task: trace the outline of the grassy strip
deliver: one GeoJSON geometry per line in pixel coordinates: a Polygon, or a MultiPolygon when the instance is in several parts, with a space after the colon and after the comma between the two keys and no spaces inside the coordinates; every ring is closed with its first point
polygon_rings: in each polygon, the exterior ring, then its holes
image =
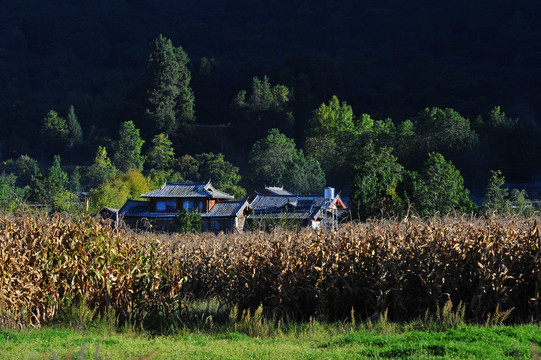
{"type": "Polygon", "coordinates": [[[468,325],[439,332],[407,330],[408,326],[397,326],[375,327],[370,331],[363,326],[353,328],[336,325],[324,325],[314,322],[291,328],[289,332],[263,337],[252,337],[236,332],[203,332],[185,331],[175,335],[155,337],[131,331],[117,333],[104,329],[94,328],[83,332],[59,328],[46,328],[39,330],[0,330],[0,358],[17,359],[161,359],[244,359],[248,358],[267,359],[318,359],[322,358],[337,359],[390,359],[518,359],[541,358],[534,343],[541,344],[541,328],[536,325],[486,327],[468,325]]]}

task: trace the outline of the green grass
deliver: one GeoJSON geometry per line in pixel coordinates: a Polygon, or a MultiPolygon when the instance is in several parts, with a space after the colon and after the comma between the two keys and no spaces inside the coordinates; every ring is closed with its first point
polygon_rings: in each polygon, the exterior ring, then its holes
{"type": "Polygon", "coordinates": [[[541,344],[541,328],[537,325],[505,326],[489,327],[466,325],[437,332],[412,330],[415,326],[408,325],[379,326],[375,325],[370,329],[364,324],[354,327],[350,324],[322,324],[312,322],[289,327],[288,331],[257,337],[250,337],[244,333],[227,331],[204,331],[184,330],[175,335],[152,336],[132,331],[116,332],[98,328],[81,331],[59,328],[17,330],[0,330],[0,359],[139,359],[143,358],[154,359],[532,359],[532,342],[541,344]]]}

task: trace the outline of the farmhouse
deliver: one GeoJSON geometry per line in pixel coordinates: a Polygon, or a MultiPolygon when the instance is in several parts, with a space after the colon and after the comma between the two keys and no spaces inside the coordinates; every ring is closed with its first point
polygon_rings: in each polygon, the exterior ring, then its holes
{"type": "Polygon", "coordinates": [[[247,218],[252,223],[259,223],[263,225],[267,223],[276,223],[289,221],[316,228],[322,226],[326,228],[336,228],[339,218],[347,214],[347,209],[340,196],[334,194],[334,188],[329,187],[325,189],[324,194],[312,195],[295,195],[281,188],[267,187],[251,196],[249,200],[251,211],[247,218]]]}
{"type": "Polygon", "coordinates": [[[175,230],[175,220],[180,210],[195,211],[201,214],[203,231],[226,232],[242,232],[245,227],[245,222],[249,221],[251,225],[267,227],[272,224],[288,222],[305,226],[331,228],[336,228],[339,219],[347,213],[347,209],[339,195],[335,195],[334,188],[325,188],[324,194],[312,195],[295,195],[281,187],[266,187],[244,200],[238,201],[232,201],[234,197],[213,187],[210,182],[197,184],[187,183],[166,183],[160,188],[140,195],[148,201],[129,200],[111,217],[122,221],[132,228],[148,230],[153,229],[171,231],[175,230]]]}
{"type": "Polygon", "coordinates": [[[215,189],[210,182],[200,184],[172,183],[166,182],[161,188],[142,194],[141,197],[149,199],[149,201],[128,200],[118,212],[118,216],[130,227],[140,229],[149,229],[154,228],[169,231],[174,230],[174,221],[179,211],[185,210],[200,212],[203,220],[203,230],[243,231],[245,211],[249,205],[246,201],[226,202],[235,198],[233,196],[215,189]]]}

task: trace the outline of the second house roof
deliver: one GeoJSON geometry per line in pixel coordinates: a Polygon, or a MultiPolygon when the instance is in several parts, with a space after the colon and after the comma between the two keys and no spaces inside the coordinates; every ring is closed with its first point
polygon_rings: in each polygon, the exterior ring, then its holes
{"type": "Polygon", "coordinates": [[[159,189],[154,190],[141,195],[142,198],[199,198],[218,199],[229,200],[234,199],[234,196],[215,189],[210,182],[206,183],[195,184],[179,183],[169,183],[167,182],[159,189]]]}

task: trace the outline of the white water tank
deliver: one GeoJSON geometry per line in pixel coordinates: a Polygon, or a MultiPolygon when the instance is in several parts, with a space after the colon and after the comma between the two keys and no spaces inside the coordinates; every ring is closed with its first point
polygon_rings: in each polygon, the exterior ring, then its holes
{"type": "Polygon", "coordinates": [[[335,195],[335,189],[332,187],[326,187],[324,190],[324,197],[326,200],[333,199],[334,199],[335,195]]]}

